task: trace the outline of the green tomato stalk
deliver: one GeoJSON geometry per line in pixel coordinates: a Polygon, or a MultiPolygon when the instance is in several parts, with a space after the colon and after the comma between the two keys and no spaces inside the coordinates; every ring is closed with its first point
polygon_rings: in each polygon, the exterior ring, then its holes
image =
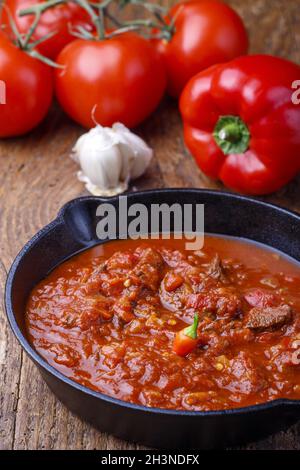
{"type": "MultiPolygon", "coordinates": [[[[52,67],[60,68],[61,67],[50,59],[46,57],[39,53],[36,49],[37,46],[51,37],[57,33],[55,31],[50,33],[46,35],[42,38],[38,40],[34,41],[31,40],[34,33],[39,22],[42,11],[37,13],[31,26],[28,32],[25,36],[20,33],[13,19],[9,10],[4,3],[3,8],[6,8],[11,28],[14,35],[15,40],[13,41],[17,47],[32,57],[37,59],[52,67]]],[[[52,4],[56,4],[61,0],[50,0],[52,4]]]]}
{"type": "MultiPolygon", "coordinates": [[[[159,5],[150,3],[143,0],[122,0],[117,2],[119,9],[123,9],[128,5],[134,5],[143,7],[154,16],[155,21],[150,18],[133,20],[122,22],[117,19],[109,10],[109,6],[117,0],[87,1],[89,0],[46,0],[46,1],[32,6],[19,12],[19,16],[31,15],[35,15],[33,22],[26,38],[26,44],[29,44],[33,34],[41,18],[42,13],[51,8],[71,2],[78,5],[88,13],[96,29],[96,36],[90,32],[81,27],[77,27],[77,31],[70,31],[74,36],[82,39],[91,40],[104,40],[126,32],[146,29],[150,29],[151,33],[145,34],[148,38],[153,36],[152,29],[159,31],[155,36],[157,38],[164,38],[168,40],[171,38],[175,28],[174,24],[175,18],[170,19],[170,21],[166,21],[167,10],[163,7],[159,5]],[[118,28],[111,33],[106,34],[105,27],[105,19],[109,20],[118,28]]],[[[50,34],[56,34],[56,31],[50,34]]],[[[45,41],[49,36],[43,39],[45,41]]]]}

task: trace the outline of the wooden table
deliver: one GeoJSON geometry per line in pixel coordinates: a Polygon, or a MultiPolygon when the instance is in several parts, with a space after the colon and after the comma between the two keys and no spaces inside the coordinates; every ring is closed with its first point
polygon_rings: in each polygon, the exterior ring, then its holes
{"type": "MultiPolygon", "coordinates": [[[[60,207],[67,201],[84,193],[82,184],[75,177],[76,166],[68,156],[76,138],[84,131],[66,117],[55,105],[44,123],[36,130],[24,138],[1,141],[0,149],[0,291],[4,288],[5,273],[17,253],[28,239],[40,228],[54,218],[60,207]]],[[[99,432],[70,413],[47,388],[33,364],[22,351],[11,333],[1,308],[0,320],[0,449],[136,449],[136,445],[124,442],[99,432]]],[[[139,189],[158,187],[188,187],[221,188],[220,184],[210,181],[199,171],[183,145],[180,119],[175,101],[166,99],[154,115],[137,130],[155,150],[156,156],[146,176],[133,184],[139,189]]],[[[300,62],[300,3],[294,0],[229,0],[230,4],[238,10],[244,19],[250,32],[251,52],[273,53],[300,62]]],[[[300,449],[300,423],[295,426],[262,442],[247,445],[251,449],[300,449]]],[[[300,212],[300,178],[267,199],[300,212]]]]}

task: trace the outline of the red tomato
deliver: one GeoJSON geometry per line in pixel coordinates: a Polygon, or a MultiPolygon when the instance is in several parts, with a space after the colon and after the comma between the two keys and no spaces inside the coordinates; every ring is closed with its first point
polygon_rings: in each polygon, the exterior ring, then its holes
{"type": "Polygon", "coordinates": [[[63,109],[76,121],[85,127],[89,128],[95,125],[93,118],[101,125],[109,126],[118,121],[129,127],[134,127],[150,115],[158,105],[164,93],[166,85],[166,76],[164,66],[159,56],[147,40],[133,33],[126,33],[113,38],[100,41],[77,40],[65,47],[56,61],[66,69],[56,69],[56,95],[63,109]]]}
{"type": "Polygon", "coordinates": [[[45,116],[51,104],[53,93],[53,72],[51,68],[40,61],[31,57],[26,53],[19,49],[13,44],[2,34],[0,34],[0,68],[1,90],[6,102],[0,104],[0,137],[19,136],[29,131],[39,124],[45,116]]]}
{"type": "MultiPolygon", "coordinates": [[[[59,5],[46,10],[42,15],[40,21],[34,34],[32,40],[38,40],[55,31],[58,33],[41,43],[38,47],[39,52],[45,56],[54,60],[62,49],[70,42],[74,40],[74,36],[70,34],[70,28],[74,29],[79,25],[90,31],[93,29],[91,25],[91,20],[88,14],[78,5],[71,2],[65,4],[59,5]]],[[[27,15],[22,17],[18,16],[18,12],[22,10],[42,2],[45,0],[5,0],[5,4],[10,11],[13,19],[17,26],[20,33],[27,34],[35,15],[27,15]]],[[[3,8],[1,21],[6,27],[9,32],[11,31],[7,10],[3,8]]]]}
{"type": "Polygon", "coordinates": [[[245,28],[241,19],[235,11],[227,5],[219,1],[213,0],[193,0],[185,2],[181,2],[175,5],[169,12],[169,18],[175,18],[175,25],[174,32],[169,41],[165,39],[154,41],[166,64],[168,80],[168,91],[171,96],[178,97],[189,79],[199,72],[217,63],[226,62],[236,57],[247,53],[248,47],[248,38],[245,28]]]}

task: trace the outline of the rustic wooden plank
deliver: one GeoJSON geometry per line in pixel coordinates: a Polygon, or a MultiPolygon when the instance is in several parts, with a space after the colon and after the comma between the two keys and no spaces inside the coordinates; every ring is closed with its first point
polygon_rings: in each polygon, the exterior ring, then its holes
{"type": "MultiPolygon", "coordinates": [[[[19,249],[37,230],[54,218],[58,210],[66,201],[86,192],[74,176],[77,167],[68,156],[73,144],[83,130],[73,123],[54,105],[45,122],[36,130],[26,137],[2,141],[0,145],[0,261],[0,296],[3,292],[5,272],[19,249]]],[[[57,400],[44,383],[35,367],[22,352],[10,331],[0,307],[0,368],[1,376],[0,399],[0,449],[133,449],[139,447],[99,432],[73,415],[57,400]]],[[[209,180],[198,170],[192,158],[185,149],[182,140],[181,124],[176,102],[170,99],[166,99],[148,121],[139,127],[138,131],[155,150],[156,156],[146,176],[135,182],[132,189],[141,189],[164,186],[222,188],[221,184],[209,180]]],[[[250,33],[252,52],[274,53],[300,62],[300,32],[297,27],[300,23],[300,11],[297,3],[292,0],[229,0],[231,4],[239,11],[246,23],[250,33]]],[[[287,431],[256,444],[251,444],[246,447],[261,449],[279,448],[290,449],[300,448],[300,424],[287,431]]],[[[282,190],[266,199],[300,211],[300,177],[282,190]]],[[[164,5],[170,5],[172,1],[164,0],[164,5]]]]}
{"type": "Polygon", "coordinates": [[[4,287],[6,276],[6,271],[0,259],[0,296],[1,300],[0,311],[0,374],[1,378],[0,397],[0,450],[7,449],[11,449],[13,446],[15,426],[15,417],[17,409],[19,394],[19,388],[20,373],[22,362],[22,354],[20,348],[17,346],[16,341],[12,336],[5,318],[2,302],[4,291],[4,287]]]}

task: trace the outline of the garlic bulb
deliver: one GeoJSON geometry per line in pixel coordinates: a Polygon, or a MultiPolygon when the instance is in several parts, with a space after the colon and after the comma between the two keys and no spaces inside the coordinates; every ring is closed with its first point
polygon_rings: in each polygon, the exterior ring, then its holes
{"type": "Polygon", "coordinates": [[[137,178],[143,174],[148,166],[152,157],[153,152],[143,140],[128,129],[122,123],[115,123],[111,128],[98,125],[80,137],[77,141],[72,152],[72,158],[80,165],[81,169],[77,174],[79,180],[85,183],[86,189],[94,195],[103,196],[112,196],[124,192],[128,187],[129,180],[137,178]]]}

